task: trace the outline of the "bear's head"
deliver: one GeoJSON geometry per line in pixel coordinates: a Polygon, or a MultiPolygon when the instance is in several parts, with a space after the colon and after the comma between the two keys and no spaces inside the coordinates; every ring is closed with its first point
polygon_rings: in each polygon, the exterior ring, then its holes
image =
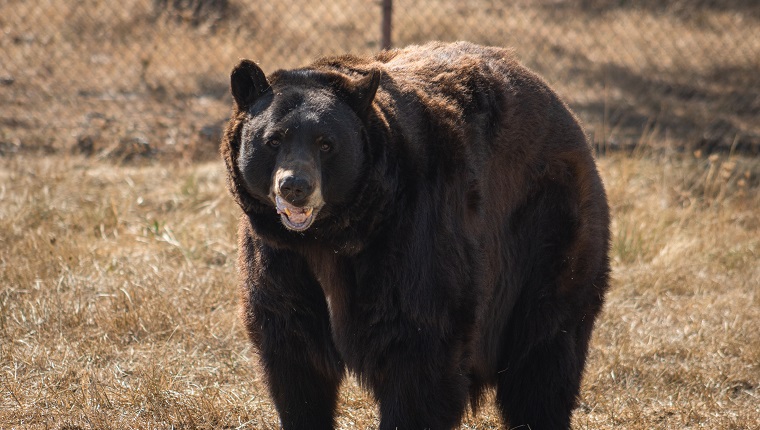
{"type": "Polygon", "coordinates": [[[367,139],[364,124],[380,81],[380,70],[372,69],[365,75],[353,76],[330,70],[302,69],[276,72],[267,77],[253,61],[243,60],[233,70],[231,76],[231,90],[235,105],[234,113],[226,132],[222,148],[229,175],[229,187],[246,213],[263,218],[278,216],[282,225],[292,231],[302,232],[349,204],[361,181],[361,175],[367,161],[367,139]]]}

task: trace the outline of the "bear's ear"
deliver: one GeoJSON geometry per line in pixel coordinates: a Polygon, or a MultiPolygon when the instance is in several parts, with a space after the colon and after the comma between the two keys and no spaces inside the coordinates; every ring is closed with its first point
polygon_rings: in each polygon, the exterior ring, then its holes
{"type": "Polygon", "coordinates": [[[262,95],[270,86],[263,71],[253,61],[247,60],[242,60],[233,70],[231,74],[231,92],[236,104],[239,109],[244,110],[250,107],[258,97],[262,95]]]}
{"type": "Polygon", "coordinates": [[[345,95],[347,103],[361,116],[365,115],[374,98],[380,83],[382,72],[378,68],[373,68],[366,76],[353,80],[346,80],[343,84],[342,91],[345,95]]]}

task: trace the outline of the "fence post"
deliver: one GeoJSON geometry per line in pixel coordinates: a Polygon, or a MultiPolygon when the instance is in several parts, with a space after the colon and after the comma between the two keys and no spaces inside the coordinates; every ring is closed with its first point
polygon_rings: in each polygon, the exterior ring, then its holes
{"type": "Polygon", "coordinates": [[[382,15],[381,32],[382,36],[381,41],[381,49],[386,50],[391,49],[391,33],[392,25],[391,21],[392,15],[392,0],[382,0],[382,15]]]}

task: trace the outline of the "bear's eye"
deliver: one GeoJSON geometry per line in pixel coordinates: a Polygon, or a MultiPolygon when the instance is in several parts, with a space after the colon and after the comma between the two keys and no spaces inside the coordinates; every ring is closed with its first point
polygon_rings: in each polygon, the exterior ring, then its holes
{"type": "Polygon", "coordinates": [[[320,146],[320,150],[324,152],[329,152],[332,148],[332,143],[329,141],[325,139],[319,139],[318,143],[320,146]]]}
{"type": "Polygon", "coordinates": [[[272,138],[267,140],[266,140],[265,144],[270,147],[275,148],[279,146],[280,144],[280,140],[276,138],[272,138]]]}

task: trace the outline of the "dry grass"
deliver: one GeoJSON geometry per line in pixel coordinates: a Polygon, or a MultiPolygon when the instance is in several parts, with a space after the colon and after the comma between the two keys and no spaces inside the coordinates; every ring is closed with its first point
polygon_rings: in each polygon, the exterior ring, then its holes
{"type": "MultiPolygon", "coordinates": [[[[211,127],[228,116],[231,101],[226,91],[230,69],[241,58],[256,59],[268,73],[278,68],[300,66],[317,56],[347,52],[366,54],[378,50],[380,7],[371,0],[288,1],[255,3],[239,0],[230,0],[228,14],[195,24],[156,13],[153,0],[83,1],[51,0],[44,2],[3,0],[0,18],[0,105],[0,153],[11,152],[72,150],[112,159],[188,156],[196,160],[213,156],[218,128],[211,127]]],[[[399,46],[436,39],[447,40],[463,39],[485,44],[514,47],[521,59],[546,77],[583,117],[596,142],[627,148],[633,146],[645,127],[657,127],[678,147],[715,146],[727,150],[735,140],[740,150],[760,152],[760,79],[760,38],[756,37],[760,14],[752,0],[699,0],[710,7],[689,6],[677,1],[666,7],[653,0],[563,0],[479,1],[432,0],[394,2],[394,43],[399,46]]]]}
{"type": "MultiPolygon", "coordinates": [[[[277,419],[237,316],[234,234],[238,211],[224,189],[221,163],[121,166],[78,157],[15,157],[0,160],[0,428],[277,428],[277,419]]],[[[612,155],[599,159],[614,213],[614,285],[594,337],[579,409],[573,422],[578,429],[760,428],[760,265],[759,160],[751,158],[665,156],[653,157],[612,155]]],[[[339,424],[341,429],[370,428],[376,424],[376,406],[351,379],[342,390],[339,424]]],[[[463,429],[500,428],[492,407],[466,419],[463,429]]]]}
{"type": "MultiPolygon", "coordinates": [[[[255,58],[268,70],[299,65],[318,55],[345,51],[364,53],[376,50],[379,27],[377,4],[350,0],[311,2],[279,8],[279,2],[252,3],[232,0],[233,12],[221,20],[191,23],[154,16],[148,0],[27,1],[0,0],[0,230],[0,428],[277,428],[277,419],[237,316],[234,234],[238,211],[224,189],[221,162],[217,161],[218,123],[229,114],[226,75],[239,57],[255,58]]],[[[594,338],[575,427],[585,429],[760,428],[760,212],[760,159],[726,154],[698,157],[670,152],[711,139],[729,139],[722,149],[760,148],[759,93],[760,39],[755,36],[760,15],[750,0],[726,0],[727,8],[663,7],[653,0],[636,0],[637,8],[613,7],[609,0],[490,2],[444,0],[431,7],[423,2],[395,2],[395,42],[400,45],[432,39],[467,39],[481,43],[515,46],[521,59],[542,72],[583,117],[598,148],[635,147],[632,155],[608,155],[599,159],[614,211],[614,286],[594,338]],[[583,3],[595,8],[566,8],[583,3]]],[[[340,428],[372,428],[377,411],[369,396],[350,379],[341,393],[340,428]]],[[[462,424],[465,429],[500,428],[494,409],[489,406],[462,424]]]]}

